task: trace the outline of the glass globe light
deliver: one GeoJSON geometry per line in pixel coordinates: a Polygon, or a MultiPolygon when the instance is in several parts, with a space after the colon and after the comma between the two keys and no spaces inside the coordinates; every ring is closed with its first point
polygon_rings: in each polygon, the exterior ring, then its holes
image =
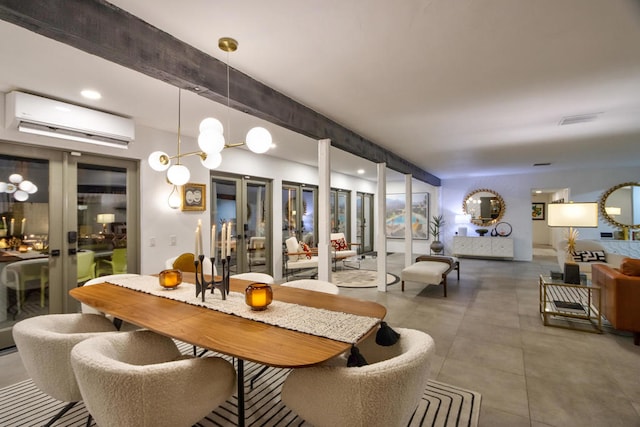
{"type": "Polygon", "coordinates": [[[206,130],[212,130],[218,133],[223,134],[224,129],[222,123],[218,120],[214,118],[209,117],[204,119],[200,122],[199,129],[201,133],[205,131],[206,130]]]}
{"type": "Polygon", "coordinates": [[[9,183],[7,183],[6,186],[5,192],[11,194],[15,192],[18,188],[16,185],[9,183]]]}
{"type": "Polygon", "coordinates": [[[150,154],[148,158],[148,162],[151,168],[156,171],[165,171],[170,167],[171,163],[168,155],[161,151],[155,151],[150,154]]]}
{"type": "Polygon", "coordinates": [[[30,193],[31,188],[33,187],[33,183],[32,182],[28,180],[23,180],[25,181],[20,182],[18,186],[20,190],[21,190],[27,193],[30,193]]]}
{"type": "Polygon", "coordinates": [[[22,202],[27,200],[28,198],[28,193],[22,190],[18,190],[17,192],[16,190],[13,196],[16,200],[22,202]]]}
{"type": "Polygon", "coordinates": [[[9,181],[12,183],[17,184],[23,181],[23,179],[22,175],[16,173],[9,176],[9,181]]]}
{"type": "Polygon", "coordinates": [[[266,152],[270,148],[272,141],[271,135],[268,130],[262,127],[253,127],[247,134],[246,139],[246,143],[248,147],[252,152],[260,154],[266,152]]]}
{"type": "Polygon", "coordinates": [[[172,191],[169,196],[168,201],[169,208],[176,209],[180,208],[181,204],[181,198],[178,190],[176,185],[174,185],[172,191]]]}
{"type": "Polygon", "coordinates": [[[6,192],[7,188],[7,185],[9,185],[5,182],[0,182],[0,193],[6,192]]]}
{"type": "Polygon", "coordinates": [[[190,177],[190,171],[186,166],[182,165],[172,165],[167,172],[167,178],[171,184],[176,185],[184,185],[189,181],[190,177]]]}
{"type": "Polygon", "coordinates": [[[212,129],[205,129],[199,134],[198,139],[198,144],[201,150],[206,153],[210,153],[215,152],[220,153],[224,149],[225,141],[224,136],[216,131],[212,129]]]}
{"type": "Polygon", "coordinates": [[[37,192],[38,191],[38,187],[34,184],[33,183],[29,191],[27,191],[29,194],[33,194],[37,192]]]}
{"type": "Polygon", "coordinates": [[[206,159],[201,158],[201,162],[203,166],[211,170],[216,168],[220,166],[222,159],[221,154],[218,152],[211,152],[206,154],[206,159]]]}

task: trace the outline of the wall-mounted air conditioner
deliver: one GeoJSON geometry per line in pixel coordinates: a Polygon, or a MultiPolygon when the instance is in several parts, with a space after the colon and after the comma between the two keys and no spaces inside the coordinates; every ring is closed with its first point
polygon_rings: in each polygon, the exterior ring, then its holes
{"type": "Polygon", "coordinates": [[[6,95],[6,128],[16,128],[22,132],[35,134],[127,149],[129,142],[133,141],[135,136],[134,121],[130,119],[99,111],[38,96],[17,91],[13,91],[6,95]]]}

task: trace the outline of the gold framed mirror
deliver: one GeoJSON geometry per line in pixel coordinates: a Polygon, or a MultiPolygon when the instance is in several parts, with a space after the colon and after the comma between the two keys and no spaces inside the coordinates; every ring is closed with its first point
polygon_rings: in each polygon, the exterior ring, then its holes
{"type": "Polygon", "coordinates": [[[495,224],[500,221],[504,215],[506,208],[503,198],[495,191],[488,189],[479,189],[469,193],[464,199],[462,208],[464,213],[471,216],[470,222],[479,226],[487,226],[495,224]]]}
{"type": "Polygon", "coordinates": [[[627,182],[615,186],[607,190],[600,199],[599,204],[600,212],[603,218],[613,226],[621,228],[640,228],[640,183],[636,182],[627,182]]]}

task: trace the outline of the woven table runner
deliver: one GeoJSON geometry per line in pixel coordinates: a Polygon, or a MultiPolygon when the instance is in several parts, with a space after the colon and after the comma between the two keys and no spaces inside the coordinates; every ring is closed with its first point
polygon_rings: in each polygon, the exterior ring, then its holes
{"type": "Polygon", "coordinates": [[[184,282],[176,288],[171,290],[164,289],[159,285],[158,277],[142,275],[136,277],[124,278],[115,280],[111,279],[107,282],[130,289],[202,307],[288,329],[347,343],[355,343],[380,321],[376,318],[311,307],[274,300],[265,311],[253,311],[245,302],[244,294],[232,292],[222,301],[219,290],[214,293],[206,292],[204,303],[200,296],[195,298],[195,286],[184,282]]]}

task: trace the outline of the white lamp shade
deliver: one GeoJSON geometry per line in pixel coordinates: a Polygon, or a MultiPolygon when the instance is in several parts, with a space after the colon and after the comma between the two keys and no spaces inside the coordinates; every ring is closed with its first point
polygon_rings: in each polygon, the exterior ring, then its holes
{"type": "Polygon", "coordinates": [[[108,223],[114,223],[115,221],[115,214],[103,213],[105,214],[98,214],[97,217],[97,223],[107,224],[108,223]]]}
{"type": "Polygon", "coordinates": [[[221,165],[222,159],[221,154],[218,152],[211,152],[206,154],[206,159],[201,159],[201,162],[203,166],[211,170],[215,169],[221,165]]]}
{"type": "Polygon", "coordinates": [[[201,150],[207,153],[214,153],[212,152],[220,153],[224,149],[225,141],[224,136],[220,133],[213,129],[205,129],[199,134],[198,139],[198,144],[201,150]]]}
{"type": "Polygon", "coordinates": [[[6,192],[7,188],[7,184],[8,185],[6,182],[0,182],[0,193],[5,192],[6,192]]]}
{"type": "Polygon", "coordinates": [[[11,183],[7,183],[4,191],[7,193],[11,194],[15,192],[18,188],[17,186],[11,183]]]}
{"type": "Polygon", "coordinates": [[[22,175],[18,174],[13,174],[9,176],[9,181],[12,183],[17,184],[23,181],[23,179],[22,175]]]}
{"type": "Polygon", "coordinates": [[[32,184],[31,189],[28,191],[26,191],[30,194],[33,194],[37,192],[38,191],[38,187],[34,184],[32,184]]]}
{"type": "Polygon", "coordinates": [[[172,165],[167,171],[167,178],[171,184],[180,186],[185,184],[189,181],[190,177],[190,172],[186,166],[182,165],[172,165]]]}
{"type": "Polygon", "coordinates": [[[268,130],[262,127],[254,127],[247,133],[246,140],[247,147],[253,152],[258,154],[265,153],[270,147],[272,143],[272,137],[268,130]]]}
{"type": "Polygon", "coordinates": [[[163,171],[167,170],[170,166],[170,160],[165,164],[162,163],[161,158],[164,157],[168,158],[169,156],[165,153],[161,151],[155,151],[150,154],[148,158],[148,162],[151,168],[156,171],[163,171]]]}
{"type": "Polygon", "coordinates": [[[209,117],[204,119],[200,122],[199,130],[202,134],[206,130],[212,130],[220,134],[223,134],[224,130],[222,123],[218,120],[214,118],[209,117]]]}
{"type": "Polygon", "coordinates": [[[31,181],[25,180],[24,180],[18,185],[19,189],[25,192],[30,193],[33,186],[33,184],[31,181]]]}
{"type": "Polygon", "coordinates": [[[553,227],[598,227],[598,204],[594,202],[576,203],[554,204],[548,204],[548,226],[553,227]]]}
{"type": "Polygon", "coordinates": [[[14,199],[21,202],[28,200],[28,193],[22,190],[17,190],[13,195],[14,199]]]}
{"type": "Polygon", "coordinates": [[[619,207],[605,207],[605,211],[608,215],[613,216],[621,215],[621,208],[619,207]]]}

